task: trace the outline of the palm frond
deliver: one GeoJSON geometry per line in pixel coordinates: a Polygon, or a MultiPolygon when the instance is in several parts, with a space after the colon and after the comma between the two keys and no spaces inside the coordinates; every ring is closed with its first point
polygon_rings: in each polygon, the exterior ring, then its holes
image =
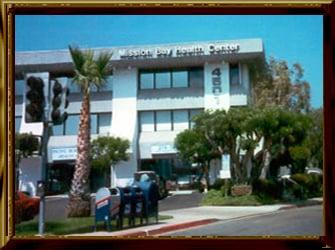
{"type": "Polygon", "coordinates": [[[112,56],[112,53],[108,52],[101,52],[98,56],[95,62],[96,63],[98,80],[98,84],[104,83],[106,81],[108,74],[108,64],[112,56]]]}
{"type": "Polygon", "coordinates": [[[75,69],[79,71],[80,73],[82,70],[83,66],[85,62],[85,56],[81,50],[77,46],[73,45],[74,46],[69,46],[69,49],[72,60],[74,64],[75,69]]]}
{"type": "Polygon", "coordinates": [[[69,46],[70,53],[74,64],[75,70],[75,75],[72,81],[76,83],[81,87],[82,91],[89,89],[89,85],[92,84],[99,88],[103,86],[107,79],[109,73],[108,70],[108,64],[111,58],[112,54],[109,52],[101,52],[96,58],[94,55],[94,51],[90,49],[84,51],[79,49],[77,46],[69,46]]]}

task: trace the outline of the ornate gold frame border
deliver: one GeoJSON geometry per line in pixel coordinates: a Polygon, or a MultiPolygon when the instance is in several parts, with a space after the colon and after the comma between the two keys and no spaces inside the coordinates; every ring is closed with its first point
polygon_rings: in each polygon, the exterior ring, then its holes
{"type": "MultiPolygon", "coordinates": [[[[92,2],[85,0],[72,0],[68,1],[46,0],[2,0],[0,7],[1,14],[0,59],[0,129],[0,222],[0,248],[6,245],[14,237],[13,214],[13,190],[14,184],[13,167],[14,152],[13,137],[15,104],[13,105],[15,99],[14,92],[14,36],[14,16],[16,12],[25,13],[43,13],[48,14],[48,10],[57,9],[62,9],[56,14],[60,14],[65,10],[74,13],[79,11],[84,12],[88,12],[107,7],[115,10],[122,9],[126,9],[133,10],[140,13],[146,9],[156,10],[167,9],[171,12],[188,9],[200,9],[205,11],[209,9],[233,9],[244,8],[253,10],[254,9],[266,7],[270,9],[281,8],[290,8],[309,9],[322,8],[330,13],[329,9],[335,10],[333,0],[295,0],[291,1],[287,0],[270,0],[266,1],[258,0],[229,0],[225,1],[213,0],[202,1],[200,0],[174,0],[169,2],[162,0],[122,0],[116,1],[100,0],[92,2]]],[[[290,237],[290,240],[301,242],[303,240],[306,246],[311,245],[316,246],[316,240],[322,242],[323,245],[330,245],[334,247],[334,230],[332,223],[330,228],[326,228],[326,237],[290,237]]],[[[280,237],[271,237],[271,243],[267,244],[269,246],[274,246],[278,249],[285,249],[288,245],[281,242],[284,239],[280,237]]],[[[334,101],[334,90],[326,86],[324,92],[328,89],[333,91],[329,100],[325,95],[325,116],[329,116],[331,113],[329,101],[334,101]]],[[[229,240],[234,240],[246,239],[239,247],[250,247],[246,242],[254,242],[255,238],[238,237],[232,238],[230,236],[229,240]]],[[[331,123],[330,119],[325,119],[326,136],[335,122],[331,123]]],[[[334,179],[334,172],[331,171],[327,179],[326,183],[330,184],[334,179]]],[[[169,239],[168,243],[174,245],[180,244],[174,239],[169,239]]],[[[27,242],[40,239],[39,237],[25,238],[27,242]]],[[[331,190],[325,195],[334,194],[334,190],[332,185],[331,190]]],[[[49,237],[52,239],[64,239],[68,237],[49,237]]],[[[326,157],[325,164],[333,164],[333,161],[329,162],[326,157]]],[[[83,237],[72,237],[73,240],[78,239],[83,240],[83,237]]],[[[325,207],[324,213],[329,213],[329,208],[325,207]]],[[[329,77],[325,77],[325,81],[331,79],[334,74],[329,77]]],[[[329,149],[324,151],[334,151],[333,146],[329,149]]],[[[334,28],[334,14],[331,27],[334,28]]],[[[234,247],[234,241],[227,244],[234,247]]],[[[92,239],[108,239],[103,237],[92,239]]],[[[329,214],[326,219],[332,218],[329,214]]],[[[267,242],[266,237],[262,244],[267,242]]],[[[219,237],[213,237],[210,239],[215,239],[219,237]]],[[[198,243],[193,244],[195,248],[198,243]]],[[[262,13],[267,12],[262,9],[262,13]]],[[[326,63],[327,58],[323,59],[326,63]]]]}

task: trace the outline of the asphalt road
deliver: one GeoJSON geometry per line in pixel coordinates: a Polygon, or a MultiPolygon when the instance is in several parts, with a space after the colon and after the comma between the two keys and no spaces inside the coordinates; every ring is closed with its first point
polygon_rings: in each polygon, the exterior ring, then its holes
{"type": "Polygon", "coordinates": [[[313,206],[283,210],[278,211],[270,214],[241,219],[238,219],[226,221],[222,221],[212,224],[196,228],[165,234],[171,236],[318,236],[323,234],[322,221],[323,214],[322,211],[322,206],[318,205],[317,206],[313,206]]]}
{"type": "Polygon", "coordinates": [[[198,207],[200,204],[203,194],[198,192],[195,192],[191,194],[180,194],[166,197],[166,198],[159,201],[159,212],[163,211],[188,208],[194,207],[198,207]]]}
{"type": "MultiPolygon", "coordinates": [[[[170,210],[188,208],[200,206],[199,205],[202,198],[203,194],[199,193],[200,192],[196,192],[191,194],[180,194],[166,197],[166,198],[159,201],[159,212],[170,210]]],[[[68,203],[68,198],[58,197],[51,197],[46,199],[46,209],[45,213],[46,221],[61,219],[66,219],[66,207],[68,203]]],[[[94,209],[93,205],[91,209],[94,209]]]]}

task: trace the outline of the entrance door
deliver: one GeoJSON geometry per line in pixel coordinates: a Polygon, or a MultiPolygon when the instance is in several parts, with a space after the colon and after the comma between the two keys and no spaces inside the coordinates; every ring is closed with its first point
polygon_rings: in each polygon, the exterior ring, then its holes
{"type": "Polygon", "coordinates": [[[48,193],[51,194],[64,194],[69,192],[70,190],[74,169],[74,165],[69,163],[59,163],[55,164],[49,165],[48,172],[48,193]]]}

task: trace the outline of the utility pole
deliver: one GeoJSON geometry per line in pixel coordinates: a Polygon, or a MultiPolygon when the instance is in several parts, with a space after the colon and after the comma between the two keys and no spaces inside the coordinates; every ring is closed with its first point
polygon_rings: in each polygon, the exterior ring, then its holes
{"type": "MultiPolygon", "coordinates": [[[[47,156],[47,146],[49,138],[49,118],[49,101],[48,99],[44,108],[43,129],[43,131],[41,141],[41,180],[42,181],[37,184],[37,189],[40,190],[39,216],[39,225],[38,230],[40,236],[44,235],[45,229],[45,192],[46,178],[47,156]]],[[[47,98],[49,99],[50,95],[50,86],[48,83],[48,93],[47,98]]]]}
{"type": "Polygon", "coordinates": [[[64,123],[66,120],[68,115],[65,111],[69,104],[68,98],[69,92],[67,85],[67,78],[60,79],[61,83],[56,80],[49,80],[49,73],[38,73],[36,74],[27,74],[27,79],[26,79],[24,100],[25,106],[25,117],[24,119],[26,123],[42,123],[42,127],[41,146],[40,150],[41,156],[41,178],[37,183],[37,194],[40,198],[39,207],[39,218],[38,233],[42,236],[45,232],[45,196],[47,180],[46,175],[48,153],[47,149],[49,138],[49,122],[51,125],[58,125],[64,123]]]}

